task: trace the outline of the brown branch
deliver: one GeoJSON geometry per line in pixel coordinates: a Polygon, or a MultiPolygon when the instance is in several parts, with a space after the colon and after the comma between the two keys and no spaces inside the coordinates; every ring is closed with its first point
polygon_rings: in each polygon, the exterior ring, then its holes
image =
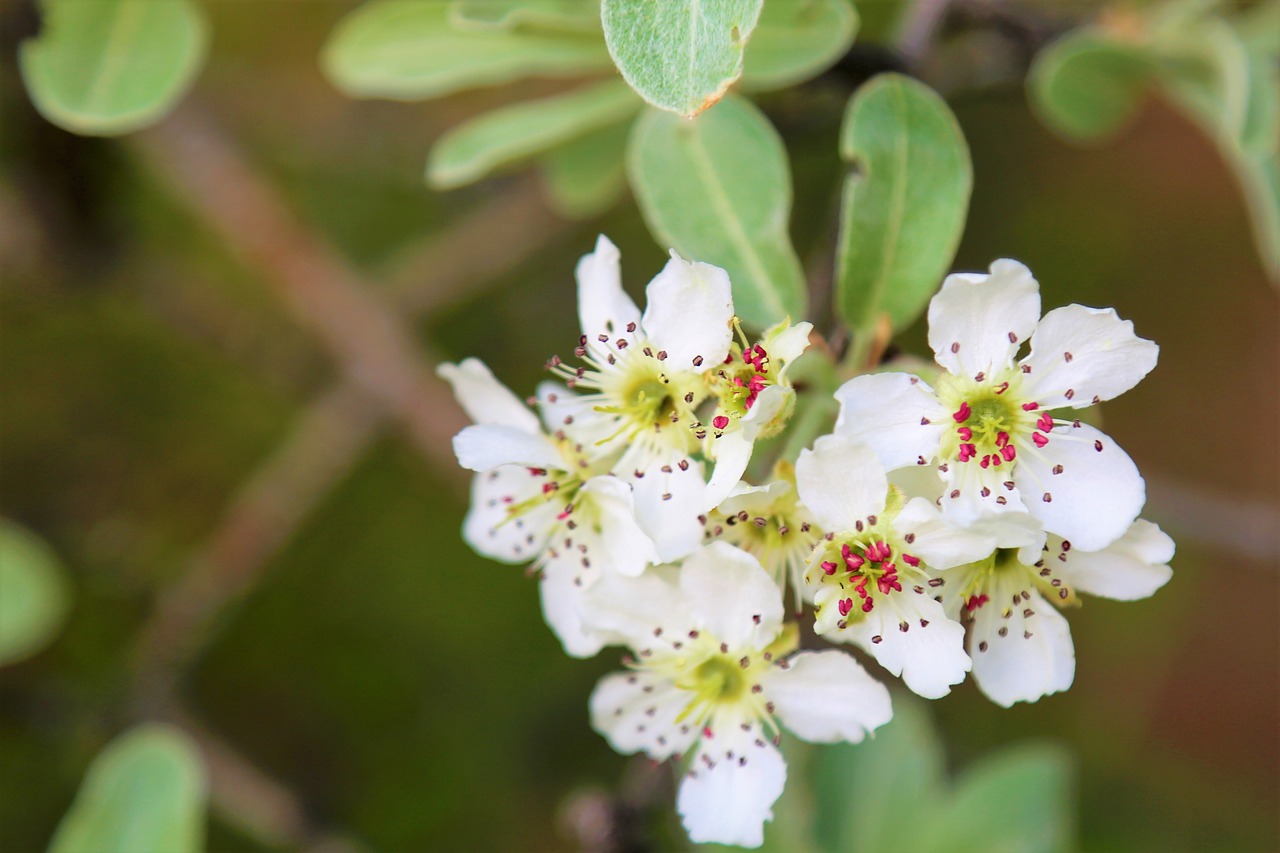
{"type": "Polygon", "coordinates": [[[176,195],[217,232],[235,255],[256,272],[298,322],[314,333],[341,368],[343,374],[395,413],[420,451],[444,471],[454,471],[448,439],[465,423],[442,382],[433,376],[430,360],[409,328],[343,260],[296,221],[284,201],[256,176],[218,130],[192,107],[187,105],[165,122],[136,137],[139,148],[176,195]]]}

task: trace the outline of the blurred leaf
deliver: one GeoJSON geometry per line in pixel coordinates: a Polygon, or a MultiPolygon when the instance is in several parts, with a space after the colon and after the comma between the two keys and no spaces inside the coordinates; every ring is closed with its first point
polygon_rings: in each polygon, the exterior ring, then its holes
{"type": "Polygon", "coordinates": [[[861,744],[836,744],[819,749],[813,759],[814,823],[817,842],[827,852],[854,851],[861,853],[893,853],[914,849],[907,840],[915,827],[903,819],[902,803],[910,803],[914,821],[935,813],[945,794],[944,757],[942,745],[922,702],[904,694],[894,694],[894,719],[861,744]]]}
{"type": "Polygon", "coordinates": [[[1280,51],[1280,2],[1260,2],[1239,14],[1233,21],[1235,29],[1245,46],[1251,53],[1268,55],[1275,57],[1280,51]]]}
{"type": "Polygon", "coordinates": [[[791,86],[816,76],[840,59],[853,43],[858,24],[858,15],[848,0],[794,0],[780,3],[775,1],[765,4],[747,50],[742,78],[742,87],[757,90],[769,90],[791,86]]]}
{"type": "Polygon", "coordinates": [[[863,85],[850,101],[841,132],[841,156],[853,169],[845,181],[837,264],[836,307],[839,314],[853,329],[871,329],[880,313],[887,313],[895,331],[909,325],[923,308],[952,263],[964,226],[972,184],[972,169],[967,146],[957,122],[944,101],[927,86],[898,74],[883,74],[863,85]]]}
{"type": "Polygon", "coordinates": [[[68,605],[67,583],[57,557],[45,543],[21,527],[7,520],[0,519],[0,666],[24,659],[37,652],[53,638],[64,620],[68,605]]]}
{"type": "Polygon", "coordinates": [[[554,96],[523,102],[488,112],[444,134],[433,147],[428,160],[426,179],[436,189],[449,189],[476,181],[496,168],[540,153],[598,128],[625,120],[639,110],[642,103],[625,83],[615,79],[554,96]]]}
{"type": "Polygon", "coordinates": [[[629,178],[644,217],[659,244],[676,249],[687,258],[719,265],[730,272],[737,315],[752,325],[763,327],[787,317],[804,317],[806,300],[804,276],[787,232],[792,196],[791,180],[784,146],[771,124],[748,100],[734,96],[692,121],[653,109],[641,115],[631,135],[627,161],[629,178]]]}
{"type": "Polygon", "coordinates": [[[923,824],[928,830],[915,849],[925,853],[1053,853],[1069,849],[1072,845],[1074,810],[1071,760],[1061,749],[1042,745],[1010,748],[971,767],[959,780],[945,806],[930,813],[932,818],[923,824]]]}
{"type": "Polygon", "coordinates": [[[503,83],[531,75],[570,76],[608,69],[611,61],[598,37],[543,31],[459,29],[449,24],[450,7],[443,2],[419,2],[415,0],[374,0],[345,17],[335,29],[323,51],[322,64],[327,75],[337,88],[352,96],[412,100],[432,98],[473,87],[503,83]]]}
{"type": "Polygon", "coordinates": [[[1280,286],[1280,154],[1273,153],[1268,156],[1259,158],[1237,157],[1233,164],[1242,187],[1249,210],[1258,251],[1264,266],[1273,284],[1280,286]]]}
{"type": "Polygon", "coordinates": [[[1277,58],[1260,54],[1249,57],[1249,97],[1244,124],[1241,134],[1240,145],[1246,152],[1265,155],[1280,148],[1280,69],[1277,65],[1277,58]]]}
{"type": "Polygon", "coordinates": [[[20,46],[20,63],[25,83],[34,104],[50,122],[81,135],[117,135],[141,128],[164,115],[192,83],[205,57],[208,40],[207,26],[202,10],[187,0],[45,0],[42,33],[20,46]]]}
{"type": "Polygon", "coordinates": [[[1038,54],[1029,73],[1027,82],[1030,99],[1043,121],[1052,129],[1075,142],[1102,138],[1117,132],[1136,110],[1143,90],[1153,75],[1153,61],[1140,46],[1118,42],[1088,31],[1078,31],[1057,41],[1038,54]]]}
{"type": "Polygon", "coordinates": [[[625,160],[627,140],[631,126],[629,122],[622,122],[589,133],[547,153],[541,160],[541,169],[555,210],[568,218],[583,219],[597,215],[612,205],[626,188],[625,160]]]}
{"type": "Polygon", "coordinates": [[[573,32],[599,33],[601,28],[598,4],[579,0],[453,0],[450,7],[450,22],[460,28],[469,28],[509,30],[527,26],[532,29],[563,30],[573,32]]]}
{"type": "Polygon", "coordinates": [[[694,116],[718,101],[743,72],[743,50],[759,16],[763,0],[603,0],[602,19],[607,49],[625,79],[650,105],[687,116],[694,116]]]}
{"type": "Polygon", "coordinates": [[[196,746],[186,735],[168,726],[149,724],[134,728],[113,740],[94,760],[71,807],[60,823],[50,846],[50,853],[192,853],[203,849],[206,784],[205,772],[196,746]]]}
{"type": "Polygon", "coordinates": [[[1225,21],[1214,17],[1187,23],[1178,29],[1166,32],[1150,46],[1159,63],[1161,80],[1170,96],[1223,141],[1235,145],[1242,137],[1249,108],[1249,58],[1242,43],[1225,21]]]}

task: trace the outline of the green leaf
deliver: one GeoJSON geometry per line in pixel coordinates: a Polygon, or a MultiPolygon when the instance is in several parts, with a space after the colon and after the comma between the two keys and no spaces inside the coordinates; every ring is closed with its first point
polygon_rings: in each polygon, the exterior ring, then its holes
{"type": "Polygon", "coordinates": [[[1264,157],[1235,157],[1232,163],[1242,187],[1248,207],[1258,252],[1268,275],[1273,284],[1280,286],[1280,154],[1274,153],[1264,157]]]}
{"type": "Polygon", "coordinates": [[[972,186],[972,170],[968,149],[956,120],[943,100],[925,85],[894,73],[875,77],[856,92],[849,105],[841,132],[841,157],[853,167],[844,187],[837,263],[836,308],[847,324],[864,332],[873,328],[879,315],[886,313],[895,331],[913,322],[947,272],[962,234],[972,186]]]}
{"type": "Polygon", "coordinates": [[[555,149],[542,158],[540,165],[553,207],[566,218],[583,219],[592,217],[609,208],[626,189],[625,156],[630,123],[623,122],[587,134],[555,149]]]}
{"type": "Polygon", "coordinates": [[[794,0],[780,3],[775,0],[765,5],[748,46],[741,82],[744,88],[760,91],[782,88],[808,80],[830,67],[846,53],[853,42],[858,25],[858,15],[848,0],[794,0]]]}
{"type": "Polygon", "coordinates": [[[1187,23],[1178,29],[1166,31],[1150,47],[1160,67],[1160,78],[1166,92],[1211,134],[1230,144],[1237,144],[1244,132],[1249,108],[1250,60],[1242,42],[1226,22],[1215,17],[1187,23]]]}
{"type": "Polygon", "coordinates": [[[731,276],[736,312],[747,323],[763,328],[786,317],[802,318],[806,307],[805,279],[787,232],[792,196],[790,174],[783,144],[768,120],[748,101],[734,95],[692,122],[667,112],[648,110],[636,123],[629,143],[627,164],[630,181],[647,224],[659,243],[695,260],[723,266],[731,276]]]}
{"type": "Polygon", "coordinates": [[[207,53],[208,29],[201,9],[187,0],[45,0],[42,33],[20,46],[20,65],[26,86],[37,109],[50,121],[67,130],[84,135],[118,135],[146,126],[166,114],[192,83],[207,53]]]}
{"type": "Polygon", "coordinates": [[[1071,761],[1061,749],[1042,745],[1017,747],[1006,750],[973,766],[962,776],[945,806],[935,812],[927,824],[928,832],[915,849],[925,853],[1054,853],[1072,848],[1074,806],[1071,761]]]}
{"type": "Polygon", "coordinates": [[[762,0],[603,0],[602,20],[608,51],[625,79],[650,105],[687,116],[695,116],[719,100],[743,72],[743,50],[761,12],[762,0]]]}
{"type": "Polygon", "coordinates": [[[1245,151],[1258,155],[1265,155],[1275,151],[1280,147],[1280,68],[1277,64],[1277,58],[1256,54],[1249,57],[1249,93],[1244,125],[1241,132],[1240,145],[1245,151]]]}
{"type": "Polygon", "coordinates": [[[60,822],[50,847],[50,853],[191,853],[204,849],[204,821],[207,781],[198,750],[186,735],[168,726],[150,724],[134,728],[112,741],[93,761],[72,806],[60,822]]]}
{"type": "Polygon", "coordinates": [[[822,748],[814,758],[814,832],[822,849],[833,852],[854,851],[861,853],[892,853],[914,849],[907,841],[914,828],[902,819],[901,803],[910,803],[913,816],[929,815],[942,801],[945,791],[943,746],[920,700],[901,694],[894,694],[894,719],[861,744],[838,744],[822,748]]]}
{"type": "Polygon", "coordinates": [[[415,0],[376,0],[357,9],[337,25],[321,56],[324,70],[334,85],[351,96],[414,100],[437,97],[467,88],[504,83],[527,76],[573,76],[609,69],[610,59],[598,37],[556,32],[473,28],[464,30],[449,25],[450,7],[444,3],[415,0]]]}
{"type": "Polygon", "coordinates": [[[599,33],[601,28],[598,3],[584,2],[580,0],[453,0],[450,7],[450,22],[461,29],[469,28],[506,30],[522,28],[560,30],[572,32],[599,33]]]}
{"type": "Polygon", "coordinates": [[[1080,30],[1052,44],[1037,56],[1028,75],[1028,90],[1031,101],[1042,119],[1052,129],[1072,141],[1099,140],[1117,133],[1135,113],[1141,97],[1154,72],[1154,62],[1140,46],[1115,41],[1095,33],[1080,30]]]}
{"type": "Polygon", "coordinates": [[[24,659],[40,650],[51,640],[63,623],[68,606],[68,591],[62,568],[57,558],[45,543],[21,527],[9,521],[0,519],[0,666],[24,659]]]}
{"type": "Polygon", "coordinates": [[[635,114],[643,104],[629,87],[615,79],[550,97],[519,103],[486,113],[446,133],[432,148],[427,166],[426,181],[436,189],[449,189],[476,181],[498,167],[535,155],[601,127],[618,123],[635,114]]]}

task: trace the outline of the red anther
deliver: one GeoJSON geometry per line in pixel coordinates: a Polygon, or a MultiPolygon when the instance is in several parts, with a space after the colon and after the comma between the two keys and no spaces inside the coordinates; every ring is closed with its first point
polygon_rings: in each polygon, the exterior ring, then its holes
{"type": "Polygon", "coordinates": [[[982,458],[979,464],[984,469],[988,468],[991,459],[990,454],[982,458]]]}
{"type": "Polygon", "coordinates": [[[827,575],[834,575],[834,574],[838,568],[838,564],[830,561],[823,561],[820,566],[827,575]]]}
{"type": "Polygon", "coordinates": [[[734,359],[732,352],[727,354],[723,364],[731,364],[734,359]]]}
{"type": "Polygon", "coordinates": [[[753,375],[748,385],[749,390],[757,393],[765,388],[767,383],[767,378],[763,375],[758,373],[753,375]]]}
{"type": "Polygon", "coordinates": [[[888,595],[892,590],[901,591],[902,589],[895,568],[891,563],[885,574],[877,580],[877,585],[881,593],[888,595]]]}
{"type": "Polygon", "coordinates": [[[713,427],[718,430],[724,430],[729,424],[729,417],[722,415],[718,415],[713,418],[713,427]]]}
{"type": "Polygon", "coordinates": [[[1036,446],[1042,448],[1049,443],[1049,439],[1041,433],[1037,432],[1032,434],[1032,439],[1036,446]]]}
{"type": "Polygon", "coordinates": [[[847,598],[839,600],[838,607],[839,612],[842,617],[847,616],[852,609],[853,603],[851,599],[847,598]]]}
{"type": "Polygon", "coordinates": [[[900,558],[909,565],[913,567],[917,567],[921,564],[919,558],[909,554],[903,553],[900,558]]]}
{"type": "Polygon", "coordinates": [[[1001,431],[997,433],[996,446],[999,448],[1003,448],[1009,444],[1009,436],[1007,432],[1001,431]]]}
{"type": "Polygon", "coordinates": [[[1007,445],[1001,449],[1001,456],[1003,457],[1004,461],[1011,462],[1016,458],[1016,448],[1012,445],[1007,445]]]}
{"type": "Polygon", "coordinates": [[[864,558],[856,554],[851,554],[844,558],[847,566],[850,571],[858,571],[865,562],[864,558]]]}
{"type": "Polygon", "coordinates": [[[961,439],[966,442],[971,441],[972,437],[972,430],[967,427],[961,427],[956,431],[961,439]]]}
{"type": "Polygon", "coordinates": [[[1009,389],[1009,383],[1006,381],[995,387],[994,392],[999,396],[1009,389]]]}
{"type": "Polygon", "coordinates": [[[853,552],[850,544],[844,543],[841,547],[841,557],[847,561],[850,557],[853,552]]]}
{"type": "Polygon", "coordinates": [[[544,468],[529,467],[528,470],[531,476],[544,476],[547,474],[547,470],[544,468]]]}
{"type": "Polygon", "coordinates": [[[1039,407],[1038,403],[1033,402],[1022,404],[1022,409],[1029,412],[1037,410],[1039,407]]]}
{"type": "Polygon", "coordinates": [[[967,401],[961,403],[961,407],[952,415],[953,419],[958,423],[963,423],[971,416],[971,409],[967,401]]]}
{"type": "Polygon", "coordinates": [[[552,492],[558,490],[558,483],[554,482],[547,482],[542,485],[541,490],[543,494],[547,494],[552,492]]]}
{"type": "Polygon", "coordinates": [[[998,467],[1001,465],[1003,460],[1000,454],[992,454],[990,458],[993,466],[998,467]]]}
{"type": "Polygon", "coordinates": [[[709,726],[704,726],[702,731],[702,735],[707,738],[710,739],[714,737],[712,730],[709,726]]]}
{"type": "Polygon", "coordinates": [[[858,593],[860,597],[864,599],[868,597],[868,593],[866,591],[866,585],[868,581],[868,577],[862,574],[854,585],[854,589],[858,593]]]}
{"type": "Polygon", "coordinates": [[[975,610],[981,607],[990,600],[988,595],[984,594],[979,594],[981,595],[971,597],[965,602],[966,610],[971,613],[975,610]]]}
{"type": "Polygon", "coordinates": [[[960,445],[958,458],[960,462],[966,462],[968,461],[976,456],[976,446],[971,443],[964,443],[960,445]]]}
{"type": "Polygon", "coordinates": [[[872,599],[868,598],[863,602],[861,609],[865,612],[869,612],[874,608],[874,603],[872,599]]]}
{"type": "Polygon", "coordinates": [[[1041,414],[1036,423],[1037,427],[1042,431],[1046,433],[1050,432],[1053,428],[1054,424],[1053,420],[1047,412],[1041,414]]]}

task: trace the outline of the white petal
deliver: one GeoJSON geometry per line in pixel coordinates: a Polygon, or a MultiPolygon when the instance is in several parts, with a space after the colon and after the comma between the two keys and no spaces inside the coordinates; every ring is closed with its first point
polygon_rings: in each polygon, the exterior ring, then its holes
{"type": "Polygon", "coordinates": [[[607,475],[594,477],[587,481],[579,492],[578,503],[590,506],[594,511],[594,516],[587,526],[598,525],[598,531],[590,534],[579,527],[579,536],[590,535],[598,544],[588,544],[592,559],[600,561],[602,568],[630,576],[639,575],[648,565],[659,562],[657,550],[653,542],[643,531],[636,520],[632,490],[619,478],[607,475]]]}
{"type": "Polygon", "coordinates": [[[753,452],[754,442],[748,439],[741,425],[737,425],[732,429],[727,431],[714,440],[716,459],[711,478],[707,484],[702,511],[708,511],[718,506],[734,489],[748,465],[753,452]]]}
{"type": "Polygon", "coordinates": [[[1168,582],[1173,573],[1167,564],[1174,554],[1174,541],[1151,522],[1139,518],[1120,539],[1101,551],[1089,552],[1074,547],[1068,552],[1061,552],[1061,539],[1051,537],[1048,544],[1051,553],[1064,555],[1066,559],[1055,565],[1055,571],[1068,585],[1081,592],[1118,600],[1136,600],[1148,597],[1168,582]]]}
{"type": "Polygon", "coordinates": [[[848,627],[849,636],[891,673],[902,677],[907,687],[922,697],[933,699],[949,694],[951,685],[961,682],[972,665],[964,649],[964,627],[946,616],[941,604],[926,594],[917,594],[905,588],[903,593],[877,598],[875,608],[862,619],[848,627]]]}
{"type": "Polygon", "coordinates": [[[691,461],[686,471],[673,462],[669,473],[661,471],[661,466],[650,467],[642,478],[630,478],[633,489],[637,519],[642,529],[656,545],[660,559],[665,562],[670,562],[688,555],[701,544],[704,534],[704,527],[698,516],[704,512],[706,487],[700,462],[691,461]]]}
{"type": "Polygon", "coordinates": [[[1019,447],[1018,463],[1014,475],[1028,511],[1040,519],[1048,532],[1057,534],[1083,550],[1100,550],[1123,535],[1140,513],[1145,501],[1145,484],[1129,456],[1113,440],[1090,425],[1055,427],[1045,448],[1019,447]],[[1052,473],[1060,464],[1061,474],[1052,473]]]}
{"type": "MultiPolygon", "coordinates": [[[[763,842],[763,823],[773,818],[772,807],[782,792],[786,781],[786,766],[780,753],[766,740],[761,747],[750,741],[732,760],[723,756],[711,766],[696,759],[690,772],[681,783],[677,799],[677,807],[690,838],[695,843],[719,843],[751,848],[759,847],[763,842]]],[[[704,740],[702,750],[711,745],[704,740]]]]}
{"type": "Polygon", "coordinates": [[[605,637],[607,642],[627,645],[638,651],[656,647],[665,649],[670,638],[682,638],[697,624],[684,594],[679,587],[678,568],[659,565],[636,577],[628,577],[612,573],[602,573],[583,595],[582,622],[586,629],[605,637]]]}
{"type": "Polygon", "coordinates": [[[783,604],[777,586],[754,556],[724,542],[714,542],[696,552],[685,560],[680,572],[680,585],[700,626],[733,649],[762,649],[776,637],[782,626],[783,604]]]}
{"type": "Polygon", "coordinates": [[[851,440],[864,442],[875,450],[886,470],[917,464],[920,458],[931,462],[938,451],[939,443],[951,420],[950,415],[937,400],[929,386],[915,377],[905,373],[884,373],[859,376],[844,384],[834,393],[841,407],[834,432],[851,440]]]}
{"type": "Polygon", "coordinates": [[[545,561],[541,569],[540,590],[541,607],[545,620],[562,644],[566,653],[572,657],[586,658],[596,655],[605,644],[606,637],[587,628],[582,621],[585,590],[595,580],[596,570],[591,567],[583,567],[576,555],[563,551],[559,556],[545,561]]]}
{"type": "Polygon", "coordinates": [[[474,476],[472,483],[472,502],[463,526],[463,539],[482,555],[502,562],[519,563],[532,561],[543,552],[550,534],[557,524],[557,515],[563,508],[563,504],[552,502],[538,505],[514,518],[508,518],[508,508],[541,494],[542,479],[531,477],[525,467],[505,466],[474,476]]]}
{"type": "Polygon", "coordinates": [[[465,428],[453,438],[453,448],[461,466],[470,470],[482,472],[505,465],[519,465],[529,467],[549,469],[562,469],[565,463],[557,447],[541,433],[529,433],[513,427],[490,424],[477,424],[465,428]]]}
{"type": "Polygon", "coordinates": [[[1041,321],[1032,340],[1032,351],[1023,364],[1031,366],[1031,384],[1025,393],[1046,408],[1070,405],[1076,409],[1115,397],[1133,387],[1155,367],[1160,349],[1153,342],[1135,336],[1132,321],[1121,320],[1113,309],[1100,310],[1075,304],[1051,310],[1041,321]],[[1071,390],[1070,400],[1065,394],[1071,390]]]}
{"type": "Polygon", "coordinates": [[[642,751],[658,761],[687,750],[699,733],[695,728],[675,721],[688,705],[689,695],[670,682],[652,673],[612,673],[601,680],[593,691],[589,703],[592,727],[607,739],[612,747],[624,755],[642,751]]]}
{"type": "Polygon", "coordinates": [[[930,502],[923,498],[913,498],[893,521],[895,531],[902,536],[911,536],[913,541],[905,547],[908,553],[920,558],[933,569],[945,569],[983,559],[998,547],[1016,547],[1043,542],[1043,535],[1038,521],[1024,513],[1013,513],[982,520],[970,527],[960,527],[949,523],[944,515],[930,502]]]}
{"type": "Polygon", "coordinates": [[[976,610],[970,647],[974,650],[973,673],[979,687],[992,701],[1006,708],[1019,701],[1032,702],[1043,696],[1066,690],[1073,682],[1075,667],[1074,649],[1066,619],[1037,593],[1032,591],[1030,600],[1011,610],[1009,618],[1002,618],[1001,602],[991,601],[976,610]],[[1003,627],[1005,633],[1002,637],[999,632],[1003,627]]]}
{"type": "Polygon", "coordinates": [[[889,693],[885,686],[875,680],[848,654],[834,649],[816,652],[801,652],[788,659],[789,668],[773,667],[761,681],[766,696],[774,703],[776,716],[790,730],[807,741],[821,743],[841,741],[860,742],[867,733],[888,722],[893,714],[889,693]]]}
{"type": "Polygon", "coordinates": [[[887,495],[888,481],[878,457],[867,445],[853,442],[840,436],[830,435],[819,438],[812,449],[802,451],[796,464],[796,482],[800,498],[826,531],[835,532],[853,529],[855,522],[883,511],[887,495]]]}
{"type": "Polygon", "coordinates": [[[1017,261],[1002,258],[990,266],[990,275],[956,274],[946,278],[939,293],[932,299],[928,312],[928,340],[938,362],[952,374],[973,376],[980,372],[990,373],[1010,365],[1021,343],[1033,333],[1040,315],[1040,298],[1038,284],[1026,267],[1017,261]]]}
{"type": "Polygon", "coordinates": [[[813,323],[803,322],[788,326],[784,321],[766,331],[762,341],[769,358],[776,363],[781,363],[785,366],[799,357],[808,347],[810,334],[813,328],[813,323]]]}
{"type": "Polygon", "coordinates": [[[721,364],[728,353],[732,337],[731,324],[733,309],[729,277],[724,270],[708,264],[686,261],[673,254],[671,259],[647,287],[647,305],[642,321],[643,329],[655,348],[668,352],[667,362],[675,369],[703,372],[721,364]],[[693,361],[700,357],[697,366],[693,361]]]}
{"type": "Polygon", "coordinates": [[[580,259],[576,271],[581,328],[590,346],[597,346],[597,335],[604,334],[611,336],[625,332],[627,324],[639,322],[640,312],[622,287],[620,272],[620,252],[607,237],[600,235],[594,252],[580,259]]]}
{"type": "Polygon", "coordinates": [[[530,433],[539,432],[538,419],[518,397],[495,378],[487,366],[478,359],[468,358],[457,364],[443,363],[436,368],[437,375],[449,382],[460,405],[471,419],[478,424],[496,424],[508,426],[530,433]]]}

